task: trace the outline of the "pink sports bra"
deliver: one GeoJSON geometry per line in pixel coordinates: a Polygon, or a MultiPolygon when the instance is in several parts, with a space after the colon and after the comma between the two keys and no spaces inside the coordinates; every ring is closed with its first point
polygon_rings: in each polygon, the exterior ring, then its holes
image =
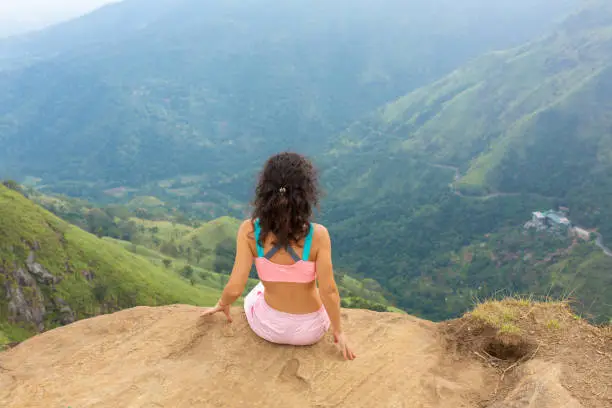
{"type": "Polygon", "coordinates": [[[316,272],[315,263],[308,260],[311,249],[314,227],[311,223],[305,240],[302,259],[300,258],[291,246],[286,246],[286,250],[296,262],[291,265],[282,265],[271,262],[270,258],[282,247],[278,246],[273,247],[266,255],[264,249],[260,244],[259,238],[261,230],[258,219],[255,223],[255,237],[257,249],[257,257],[255,260],[256,269],[260,280],[266,282],[310,283],[316,279],[316,272]]]}

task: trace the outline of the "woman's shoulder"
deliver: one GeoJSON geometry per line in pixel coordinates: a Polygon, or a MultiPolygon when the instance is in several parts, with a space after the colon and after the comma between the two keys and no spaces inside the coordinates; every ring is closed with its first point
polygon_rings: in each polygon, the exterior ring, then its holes
{"type": "Polygon", "coordinates": [[[328,231],[326,227],[322,224],[312,222],[311,225],[314,229],[314,233],[320,232],[321,233],[328,234],[328,231]]]}
{"type": "Polygon", "coordinates": [[[239,228],[249,228],[253,229],[253,220],[249,219],[246,219],[241,222],[241,227],[239,228]]]}
{"type": "Polygon", "coordinates": [[[254,231],[253,221],[251,219],[247,219],[242,221],[238,231],[239,236],[251,237],[254,231]]]}
{"type": "Polygon", "coordinates": [[[313,228],[313,241],[321,243],[325,243],[330,241],[330,237],[328,229],[323,225],[321,224],[315,223],[311,223],[311,224],[313,228]]]}

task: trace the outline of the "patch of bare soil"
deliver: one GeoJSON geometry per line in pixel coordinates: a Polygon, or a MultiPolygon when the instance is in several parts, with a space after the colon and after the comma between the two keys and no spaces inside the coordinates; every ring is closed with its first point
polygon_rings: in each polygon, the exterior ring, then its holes
{"type": "Polygon", "coordinates": [[[585,407],[602,408],[612,406],[612,339],[610,327],[595,327],[573,315],[566,303],[534,303],[517,300],[507,300],[500,302],[491,302],[480,305],[472,312],[462,318],[441,324],[440,329],[446,350],[457,361],[480,360],[483,365],[493,368],[497,374],[497,383],[479,406],[501,408],[522,408],[585,407]]]}

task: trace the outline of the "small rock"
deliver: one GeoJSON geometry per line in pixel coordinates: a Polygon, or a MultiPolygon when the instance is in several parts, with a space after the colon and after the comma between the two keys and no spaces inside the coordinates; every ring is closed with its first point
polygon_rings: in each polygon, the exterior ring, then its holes
{"type": "Polygon", "coordinates": [[[67,325],[75,322],[76,320],[76,316],[73,310],[67,305],[60,308],[60,320],[63,325],[67,325]]]}
{"type": "Polygon", "coordinates": [[[41,265],[35,262],[35,256],[33,251],[31,251],[26,261],[26,265],[30,274],[34,275],[35,279],[41,283],[49,284],[56,283],[57,281],[54,275],[49,272],[41,265]]]}
{"type": "Polygon", "coordinates": [[[82,270],[81,272],[82,276],[84,276],[87,281],[91,281],[94,280],[95,276],[94,272],[86,270],[82,270]]]}
{"type": "Polygon", "coordinates": [[[60,322],[64,325],[70,324],[76,322],[76,316],[74,312],[69,305],[62,297],[57,297],[54,299],[55,307],[59,309],[60,318],[60,322]]]}
{"type": "Polygon", "coordinates": [[[16,322],[26,322],[34,324],[40,332],[44,329],[44,317],[46,313],[44,298],[33,277],[20,267],[11,272],[17,285],[6,285],[5,290],[6,296],[8,303],[8,313],[9,321],[16,322]],[[24,289],[29,287],[29,291],[24,289]]]}

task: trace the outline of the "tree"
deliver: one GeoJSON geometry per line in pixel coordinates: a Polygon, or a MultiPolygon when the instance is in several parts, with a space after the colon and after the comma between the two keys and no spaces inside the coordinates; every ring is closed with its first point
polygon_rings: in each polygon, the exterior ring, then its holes
{"type": "Polygon", "coordinates": [[[169,242],[163,242],[160,248],[160,252],[169,256],[176,258],[180,255],[177,248],[176,247],[173,243],[169,242]]]}
{"type": "Polygon", "coordinates": [[[108,287],[106,284],[102,283],[97,283],[92,290],[94,296],[99,303],[102,303],[105,299],[108,292],[108,287]]]}
{"type": "Polygon", "coordinates": [[[193,252],[195,253],[196,263],[197,264],[199,264],[202,258],[208,254],[210,253],[210,251],[204,247],[202,243],[197,237],[193,237],[192,240],[193,252]]]}
{"type": "Polygon", "coordinates": [[[103,210],[98,208],[95,208],[89,211],[88,211],[85,217],[86,219],[89,231],[99,236],[111,236],[111,229],[116,227],[112,218],[103,210]]]}
{"type": "Polygon", "coordinates": [[[363,288],[369,291],[376,292],[382,292],[383,290],[379,283],[372,279],[368,278],[367,278],[362,281],[363,285],[363,288]]]}
{"type": "Polygon", "coordinates": [[[4,180],[2,183],[4,186],[12,190],[22,193],[22,191],[21,187],[16,181],[12,180],[4,180]]]}
{"type": "Polygon", "coordinates": [[[220,242],[215,248],[214,272],[229,274],[233,266],[234,258],[235,257],[236,245],[234,239],[226,238],[220,242]]]}
{"type": "Polygon", "coordinates": [[[146,209],[142,208],[137,208],[139,209],[136,209],[135,213],[138,218],[146,219],[149,215],[149,213],[146,209]]]}
{"type": "Polygon", "coordinates": [[[162,261],[164,265],[167,269],[171,267],[172,263],[172,260],[168,259],[165,259],[162,261]]]}
{"type": "Polygon", "coordinates": [[[181,270],[180,275],[187,279],[191,279],[193,277],[194,271],[193,267],[189,265],[187,265],[181,270]]]}

